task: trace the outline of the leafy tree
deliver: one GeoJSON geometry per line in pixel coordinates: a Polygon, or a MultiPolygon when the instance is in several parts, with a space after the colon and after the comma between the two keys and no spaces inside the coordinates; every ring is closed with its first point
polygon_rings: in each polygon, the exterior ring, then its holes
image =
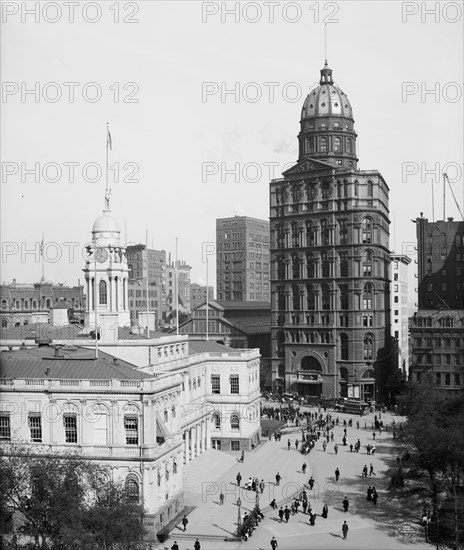
{"type": "Polygon", "coordinates": [[[144,508],[133,500],[122,484],[111,481],[108,470],[72,454],[37,455],[28,447],[8,447],[0,449],[0,492],[3,497],[0,505],[3,518],[14,511],[21,519],[18,532],[32,539],[34,548],[42,550],[123,550],[135,550],[143,535],[142,517],[144,508]]]}
{"type": "Polygon", "coordinates": [[[462,518],[464,499],[464,393],[448,395],[429,387],[419,387],[403,398],[399,404],[405,411],[408,416],[406,427],[400,431],[399,437],[403,450],[403,460],[391,472],[391,492],[401,498],[409,498],[414,497],[420,502],[431,506],[433,528],[429,532],[438,541],[458,545],[464,534],[462,518]]]}

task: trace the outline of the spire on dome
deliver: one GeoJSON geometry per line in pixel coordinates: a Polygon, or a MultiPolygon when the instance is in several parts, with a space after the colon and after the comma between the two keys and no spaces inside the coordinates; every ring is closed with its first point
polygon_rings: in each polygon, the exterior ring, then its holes
{"type": "Polygon", "coordinates": [[[325,64],[323,70],[322,68],[320,72],[321,74],[320,85],[328,84],[333,85],[332,72],[332,71],[328,66],[327,60],[325,60],[325,64]]]}
{"type": "Polygon", "coordinates": [[[110,205],[111,189],[107,188],[105,191],[105,212],[110,212],[110,205]]]}

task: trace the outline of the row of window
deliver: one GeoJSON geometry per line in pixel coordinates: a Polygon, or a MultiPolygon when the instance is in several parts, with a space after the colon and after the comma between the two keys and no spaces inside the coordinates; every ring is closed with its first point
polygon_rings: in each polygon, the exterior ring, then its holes
{"type": "Polygon", "coordinates": [[[424,338],[420,337],[415,337],[415,343],[416,347],[427,347],[442,348],[440,347],[449,348],[453,347],[460,348],[461,346],[461,342],[460,338],[434,338],[428,337],[424,338]]]}
{"type": "MultiPolygon", "coordinates": [[[[277,205],[293,202],[294,203],[306,202],[316,200],[320,198],[325,199],[333,198],[336,192],[337,198],[350,198],[350,185],[352,185],[353,193],[353,197],[359,197],[359,183],[356,181],[352,184],[348,182],[339,182],[333,185],[330,181],[319,184],[313,181],[305,184],[297,183],[293,184],[290,188],[285,186],[275,189],[275,201],[277,205]]],[[[373,197],[373,190],[374,186],[372,181],[368,181],[366,185],[362,186],[367,192],[367,197],[373,197]]]]}
{"type": "Polygon", "coordinates": [[[429,366],[433,364],[438,365],[444,364],[446,366],[452,366],[452,359],[454,366],[461,366],[461,354],[450,355],[452,354],[430,354],[413,354],[413,363],[420,365],[429,365],[429,366]]]}
{"type": "MultiPolygon", "coordinates": [[[[435,384],[438,386],[445,386],[449,387],[452,386],[452,382],[455,387],[460,387],[461,383],[461,378],[460,373],[447,373],[435,372],[435,384]]],[[[419,384],[423,381],[430,381],[430,375],[424,377],[422,372],[416,371],[416,380],[419,384]]]]}
{"type": "MultiPolygon", "coordinates": [[[[8,300],[2,298],[1,305],[1,309],[9,309],[9,308],[18,310],[29,309],[38,309],[40,308],[38,300],[13,300],[10,306],[8,304],[8,300]]],[[[74,300],[66,299],[65,302],[70,306],[75,308],[79,308],[83,307],[82,302],[76,299],[74,300]]],[[[43,303],[42,307],[49,308],[52,306],[53,299],[47,298],[43,303]]],[[[55,298],[55,302],[56,304],[60,298],[55,298]]]]}
{"type": "MultiPolygon", "coordinates": [[[[238,414],[233,413],[230,417],[230,426],[231,430],[235,431],[239,431],[240,429],[240,420],[238,414]]],[[[218,431],[221,427],[221,418],[219,414],[217,413],[213,413],[212,418],[212,425],[213,429],[218,429],[218,431]]]]}
{"type": "MultiPolygon", "coordinates": [[[[220,375],[216,375],[212,374],[211,377],[211,386],[213,394],[221,394],[221,379],[220,375]]],[[[229,379],[230,389],[230,394],[240,394],[239,387],[239,375],[230,375],[229,379]]]]}

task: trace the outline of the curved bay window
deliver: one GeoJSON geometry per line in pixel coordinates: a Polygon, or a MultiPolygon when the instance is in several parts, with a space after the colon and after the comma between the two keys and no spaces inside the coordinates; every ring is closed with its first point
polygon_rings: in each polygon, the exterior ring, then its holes
{"type": "Polygon", "coordinates": [[[363,288],[363,310],[372,310],[373,302],[373,286],[370,284],[366,284],[363,288]]]}
{"type": "Polygon", "coordinates": [[[99,303],[102,305],[107,305],[107,285],[106,281],[102,280],[99,283],[99,303]]]}
{"type": "Polygon", "coordinates": [[[367,360],[372,361],[374,356],[374,340],[372,334],[366,334],[363,341],[363,358],[366,362],[367,360]]]}
{"type": "Polygon", "coordinates": [[[368,277],[372,276],[373,255],[371,251],[370,250],[366,250],[363,254],[362,259],[362,273],[363,277],[368,277]]]}
{"type": "Polygon", "coordinates": [[[336,152],[340,152],[341,150],[341,138],[337,137],[335,137],[333,141],[333,151],[336,152]]]}
{"type": "Polygon", "coordinates": [[[346,152],[348,153],[352,153],[352,142],[351,138],[347,138],[346,143],[346,152]]]}
{"type": "Polygon", "coordinates": [[[327,138],[325,137],[321,137],[319,143],[319,148],[320,152],[327,152],[327,138]]]}
{"type": "Polygon", "coordinates": [[[368,244],[372,243],[372,237],[373,223],[371,218],[364,218],[362,221],[362,243],[364,244],[368,244]]]}

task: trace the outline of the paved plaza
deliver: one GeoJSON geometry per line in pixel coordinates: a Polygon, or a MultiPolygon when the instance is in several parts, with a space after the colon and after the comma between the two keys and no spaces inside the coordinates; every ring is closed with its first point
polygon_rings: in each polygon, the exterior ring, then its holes
{"type": "MultiPolygon", "coordinates": [[[[423,532],[418,523],[421,509],[388,498],[386,470],[395,463],[398,454],[391,431],[385,431],[374,440],[372,426],[374,412],[361,418],[329,411],[341,420],[334,430],[335,440],[323,451],[321,438],[309,455],[304,456],[295,449],[295,438],[301,439],[301,428],[284,427],[281,441],[266,440],[254,450],[246,453],[244,463],[238,463],[239,454],[210,450],[184,468],[185,502],[189,509],[187,532],[183,533],[180,525],[173,530],[169,539],[157,547],[170,549],[176,539],[181,550],[192,549],[196,537],[200,540],[202,549],[241,549],[245,550],[270,549],[270,540],[274,535],[278,542],[278,550],[335,549],[393,549],[412,548],[419,550],[432,547],[424,541],[423,532]],[[236,486],[236,476],[239,471],[242,477],[242,486],[250,476],[265,480],[264,492],[259,498],[260,507],[265,516],[248,541],[224,541],[236,533],[238,513],[237,499],[240,495],[242,515],[254,509],[257,494],[236,486]],[[306,489],[311,507],[317,514],[315,526],[310,526],[308,515],[300,512],[290,517],[288,524],[280,522],[277,512],[268,507],[274,497],[279,507],[291,503],[312,474],[316,482],[312,491],[306,489]],[[365,499],[368,486],[375,486],[379,496],[377,506],[365,499]],[[343,420],[353,418],[353,427],[347,427],[348,445],[342,446],[343,420]],[[374,466],[375,476],[362,477],[363,465],[374,466]],[[361,448],[360,453],[350,452],[349,445],[360,438],[361,448]],[[345,519],[349,526],[348,539],[343,541],[341,527],[345,519]],[[367,455],[366,447],[369,443],[376,446],[375,456],[367,455]],[[324,503],[329,507],[328,518],[324,519],[320,516],[324,503]],[[349,511],[344,513],[342,502],[346,496],[349,502],[349,511]],[[218,501],[221,488],[225,496],[225,503],[221,506],[218,501]],[[276,485],[275,476],[278,471],[282,477],[281,485],[276,485]],[[406,535],[408,522],[413,532],[417,527],[417,534],[406,535]],[[340,471],[340,479],[336,484],[334,472],[337,467],[340,471]],[[307,462],[306,475],[301,472],[302,462],[307,462]],[[339,445],[338,456],[334,451],[335,442],[339,445]],[[287,447],[288,439],[292,441],[291,451],[287,447]],[[356,420],[360,420],[360,429],[356,427],[356,420]]],[[[393,419],[398,423],[403,419],[382,413],[383,424],[390,425],[393,419]]]]}

